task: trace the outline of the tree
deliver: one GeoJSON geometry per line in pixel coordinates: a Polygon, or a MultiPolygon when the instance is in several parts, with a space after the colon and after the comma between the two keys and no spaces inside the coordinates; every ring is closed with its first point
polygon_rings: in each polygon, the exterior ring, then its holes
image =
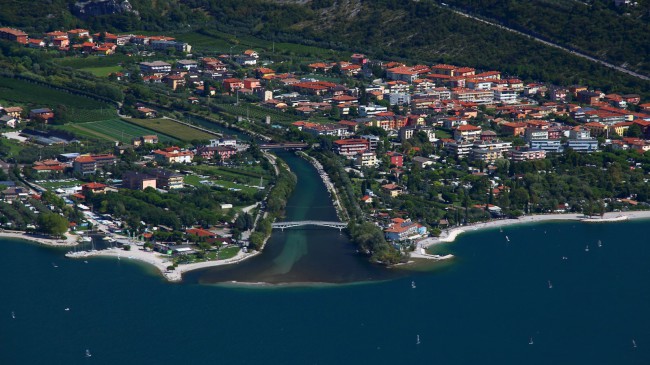
{"type": "Polygon", "coordinates": [[[54,236],[62,236],[68,229],[69,222],[63,217],[57,214],[44,212],[39,215],[38,220],[38,231],[54,236]]]}
{"type": "Polygon", "coordinates": [[[637,138],[641,136],[642,136],[642,132],[641,127],[637,124],[635,123],[630,126],[627,131],[626,134],[627,137],[633,137],[637,138]]]}

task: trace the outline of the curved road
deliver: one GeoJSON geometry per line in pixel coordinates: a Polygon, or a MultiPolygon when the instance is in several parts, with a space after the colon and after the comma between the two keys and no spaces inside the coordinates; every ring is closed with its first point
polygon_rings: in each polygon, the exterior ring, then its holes
{"type": "Polygon", "coordinates": [[[650,81],[650,77],[610,63],[579,52],[574,51],[565,47],[519,31],[502,25],[495,22],[489,21],[469,14],[448,6],[435,4],[441,7],[450,10],[458,15],[478,21],[488,25],[494,26],[507,31],[535,40],[548,46],[556,48],[593,62],[598,63],[606,67],[611,68],[629,75],[646,81],[650,81]]]}

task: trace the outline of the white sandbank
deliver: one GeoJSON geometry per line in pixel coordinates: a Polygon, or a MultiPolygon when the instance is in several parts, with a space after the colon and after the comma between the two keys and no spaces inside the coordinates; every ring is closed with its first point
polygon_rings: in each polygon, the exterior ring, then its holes
{"type": "Polygon", "coordinates": [[[419,249],[425,249],[431,245],[448,242],[453,242],[459,234],[464,232],[501,227],[520,224],[545,222],[550,221],[580,221],[586,224],[597,223],[617,222],[632,219],[650,219],[650,211],[630,211],[628,212],[614,212],[606,213],[602,218],[598,217],[594,217],[587,219],[581,214],[574,213],[568,214],[552,214],[524,216],[517,219],[509,219],[497,220],[446,229],[443,231],[440,237],[430,237],[417,242],[416,255],[411,256],[420,258],[419,249]]]}
{"type": "Polygon", "coordinates": [[[229,259],[213,261],[209,261],[187,264],[180,264],[173,270],[166,270],[172,264],[171,257],[163,255],[157,252],[149,251],[144,250],[135,246],[131,246],[131,250],[127,251],[120,248],[114,248],[96,251],[69,252],[65,257],[74,258],[85,258],[97,256],[104,257],[115,257],[121,260],[135,260],[147,263],[156,267],[167,280],[173,282],[177,282],[182,280],[182,274],[186,272],[198,269],[237,263],[259,254],[258,251],[246,253],[239,251],[236,256],[229,259]]]}

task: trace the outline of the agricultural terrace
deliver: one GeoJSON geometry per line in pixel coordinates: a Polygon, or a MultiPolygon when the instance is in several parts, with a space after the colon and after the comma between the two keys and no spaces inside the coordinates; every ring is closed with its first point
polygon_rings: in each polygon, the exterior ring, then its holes
{"type": "Polygon", "coordinates": [[[162,134],[156,132],[156,131],[132,124],[120,119],[111,119],[102,121],[65,125],[65,129],[78,134],[89,137],[102,139],[110,141],[121,141],[119,142],[130,144],[133,138],[140,137],[144,135],[152,135],[156,134],[161,142],[177,142],[178,139],[162,134]]]}
{"type": "Polygon", "coordinates": [[[170,136],[174,136],[176,138],[184,141],[201,140],[207,140],[216,138],[217,136],[168,119],[159,118],[157,119],[142,119],[130,118],[125,121],[156,132],[170,136]]]}
{"type": "Polygon", "coordinates": [[[288,124],[300,120],[299,117],[282,112],[266,108],[250,105],[245,105],[217,104],[216,107],[222,112],[230,115],[234,117],[240,116],[249,118],[253,120],[261,121],[264,120],[267,115],[271,117],[271,123],[281,123],[288,124]]]}
{"type": "Polygon", "coordinates": [[[277,56],[287,55],[296,56],[307,59],[318,59],[345,58],[350,56],[350,52],[342,52],[329,49],[310,46],[294,43],[283,43],[279,42],[271,43],[269,41],[246,35],[238,35],[236,36],[214,30],[207,30],[203,29],[193,32],[176,33],[170,35],[182,41],[190,43],[196,50],[201,49],[219,53],[229,52],[232,45],[233,47],[232,51],[240,53],[246,49],[250,48],[269,53],[273,52],[277,56]]]}
{"type": "Polygon", "coordinates": [[[83,96],[69,93],[65,91],[53,88],[19,79],[0,77],[0,103],[4,105],[19,105],[27,109],[47,107],[55,108],[59,105],[65,105],[67,108],[67,112],[71,121],[76,122],[85,122],[109,119],[116,116],[115,107],[104,102],[83,96]]]}

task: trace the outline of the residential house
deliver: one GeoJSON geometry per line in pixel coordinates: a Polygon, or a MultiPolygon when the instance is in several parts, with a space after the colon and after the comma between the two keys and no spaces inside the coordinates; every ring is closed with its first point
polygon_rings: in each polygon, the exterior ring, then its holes
{"type": "Polygon", "coordinates": [[[360,151],[354,156],[356,157],[355,161],[357,166],[364,167],[373,167],[377,165],[378,163],[375,152],[369,151],[360,151]]]}
{"type": "Polygon", "coordinates": [[[107,190],[107,185],[101,183],[91,182],[92,183],[87,183],[82,185],[82,193],[90,192],[94,194],[105,194],[107,190]]]}
{"type": "Polygon", "coordinates": [[[335,152],[340,155],[344,156],[349,157],[355,156],[358,152],[364,151],[369,149],[369,141],[365,139],[341,139],[333,142],[333,147],[335,152]]]}
{"type": "Polygon", "coordinates": [[[527,126],[525,123],[521,122],[508,122],[501,124],[501,130],[504,135],[511,136],[515,136],[515,137],[524,135],[526,130],[527,126]]]}
{"type": "Polygon", "coordinates": [[[476,139],[480,139],[482,131],[481,127],[467,124],[465,125],[460,125],[454,128],[454,139],[458,141],[463,140],[472,141],[476,139]]]}
{"type": "Polygon", "coordinates": [[[412,159],[413,164],[423,169],[434,164],[434,161],[428,158],[423,157],[419,156],[417,156],[412,159]]]}
{"type": "Polygon", "coordinates": [[[393,152],[392,151],[386,153],[390,160],[389,164],[391,165],[389,166],[399,167],[397,168],[403,167],[403,156],[401,153],[393,152]]]}
{"type": "Polygon", "coordinates": [[[170,73],[172,69],[172,65],[166,62],[160,61],[155,61],[151,62],[140,62],[139,65],[141,72],[145,74],[156,74],[161,75],[170,73]]]}
{"type": "Polygon", "coordinates": [[[24,44],[28,44],[28,37],[27,33],[17,29],[5,27],[1,27],[0,30],[0,39],[5,39],[19,43],[24,44]]]}
{"type": "Polygon", "coordinates": [[[508,151],[508,158],[515,162],[528,161],[526,160],[546,159],[546,151],[539,149],[512,149],[508,151]]]}
{"type": "Polygon", "coordinates": [[[151,169],[146,172],[156,178],[156,187],[163,189],[178,189],[183,188],[183,175],[168,170],[160,169],[151,169]]]}
{"type": "Polygon", "coordinates": [[[40,121],[44,123],[48,123],[48,121],[54,118],[54,114],[52,110],[48,108],[40,108],[38,109],[33,109],[31,110],[29,115],[31,119],[40,121]]]}
{"type": "Polygon", "coordinates": [[[123,187],[134,190],[143,190],[149,187],[156,189],[157,181],[156,177],[140,172],[132,171],[128,171],[123,174],[122,179],[122,183],[123,187]]]}
{"type": "Polygon", "coordinates": [[[391,183],[390,184],[386,184],[381,186],[382,190],[387,193],[392,197],[396,197],[404,193],[403,188],[398,185],[391,183]]]}
{"type": "Polygon", "coordinates": [[[159,162],[174,163],[190,163],[195,155],[190,151],[182,150],[178,147],[169,147],[162,150],[154,150],[153,152],[155,160],[159,162]]]}

